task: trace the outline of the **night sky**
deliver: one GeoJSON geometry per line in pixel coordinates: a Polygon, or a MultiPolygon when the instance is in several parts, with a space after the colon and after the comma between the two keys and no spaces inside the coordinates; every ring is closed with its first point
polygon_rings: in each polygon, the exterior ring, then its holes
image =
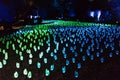
{"type": "MultiPolygon", "coordinates": [[[[16,16],[20,15],[23,15],[24,17],[24,15],[27,11],[28,10],[38,10],[40,15],[40,16],[45,17],[50,17],[50,18],[62,15],[63,14],[64,16],[68,16],[69,14],[76,15],[77,18],[85,18],[83,17],[80,16],[85,16],[86,18],[86,16],[88,13],[88,11],[93,10],[98,10],[109,11],[114,17],[115,18],[118,20],[120,19],[120,13],[119,15],[120,9],[120,5],[119,7],[120,1],[120,0],[9,0],[11,1],[5,0],[1,0],[0,2],[0,6],[3,6],[1,7],[0,8],[0,17],[4,17],[3,16],[4,13],[8,12],[9,15],[6,16],[10,17],[16,16]]],[[[7,15],[4,15],[5,16],[7,15]]]]}

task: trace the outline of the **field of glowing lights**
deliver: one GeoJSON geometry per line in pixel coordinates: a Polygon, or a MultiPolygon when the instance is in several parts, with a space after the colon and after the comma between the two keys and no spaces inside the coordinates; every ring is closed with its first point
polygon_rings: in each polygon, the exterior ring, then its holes
{"type": "Polygon", "coordinates": [[[109,24],[92,23],[84,22],[73,21],[53,20],[45,20],[41,23],[43,24],[31,25],[27,25],[16,31],[6,35],[2,35],[0,38],[0,80],[119,80],[120,78],[119,76],[120,72],[120,40],[120,27],[115,25],[109,24]]]}

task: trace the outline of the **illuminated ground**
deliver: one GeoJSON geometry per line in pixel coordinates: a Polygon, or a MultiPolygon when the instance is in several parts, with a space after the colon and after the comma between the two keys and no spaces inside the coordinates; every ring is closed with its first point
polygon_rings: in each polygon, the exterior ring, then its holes
{"type": "Polygon", "coordinates": [[[58,20],[45,20],[47,21],[43,21],[43,24],[37,25],[27,25],[23,27],[17,31],[12,33],[8,35],[5,35],[0,38],[0,80],[119,80],[120,78],[119,76],[120,72],[120,61],[119,57],[120,53],[120,27],[118,26],[106,24],[98,24],[83,22],[64,21],[58,20]]]}

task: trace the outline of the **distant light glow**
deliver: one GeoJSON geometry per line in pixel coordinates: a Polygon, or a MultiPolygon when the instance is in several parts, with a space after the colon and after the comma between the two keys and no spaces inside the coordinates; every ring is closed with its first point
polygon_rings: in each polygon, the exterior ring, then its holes
{"type": "Polygon", "coordinates": [[[101,12],[102,11],[98,11],[97,13],[97,17],[98,21],[100,20],[101,12]]]}
{"type": "Polygon", "coordinates": [[[72,9],[72,12],[71,10],[69,14],[70,16],[71,17],[75,17],[75,13],[72,9]]]}
{"type": "Polygon", "coordinates": [[[95,14],[94,10],[93,12],[92,10],[90,13],[90,16],[94,18],[95,14]]]}
{"type": "Polygon", "coordinates": [[[98,10],[94,11],[90,11],[89,14],[90,17],[95,18],[97,17],[98,22],[99,21],[102,13],[101,10],[98,10]]]}

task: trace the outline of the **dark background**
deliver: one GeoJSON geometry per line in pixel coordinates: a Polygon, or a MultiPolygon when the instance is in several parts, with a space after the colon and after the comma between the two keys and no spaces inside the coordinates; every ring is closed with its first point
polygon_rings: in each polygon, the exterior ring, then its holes
{"type": "MultiPolygon", "coordinates": [[[[31,13],[32,11],[35,15],[37,11],[41,17],[45,19],[56,19],[56,17],[62,17],[66,18],[70,17],[81,20],[82,21],[92,21],[91,17],[89,17],[89,11],[101,10],[102,12],[102,16],[107,15],[108,18],[109,16],[109,20],[102,20],[105,22],[115,22],[120,20],[120,0],[9,0],[11,1],[5,0],[1,0],[0,3],[0,20],[2,20],[4,19],[8,21],[12,21],[15,19],[20,19],[25,17],[27,13],[31,11],[31,13]],[[106,12],[109,12],[109,14],[106,14],[106,12]]],[[[105,19],[107,18],[105,17],[101,17],[105,19]]],[[[95,22],[95,20],[93,17],[93,21],[95,22]]]]}

